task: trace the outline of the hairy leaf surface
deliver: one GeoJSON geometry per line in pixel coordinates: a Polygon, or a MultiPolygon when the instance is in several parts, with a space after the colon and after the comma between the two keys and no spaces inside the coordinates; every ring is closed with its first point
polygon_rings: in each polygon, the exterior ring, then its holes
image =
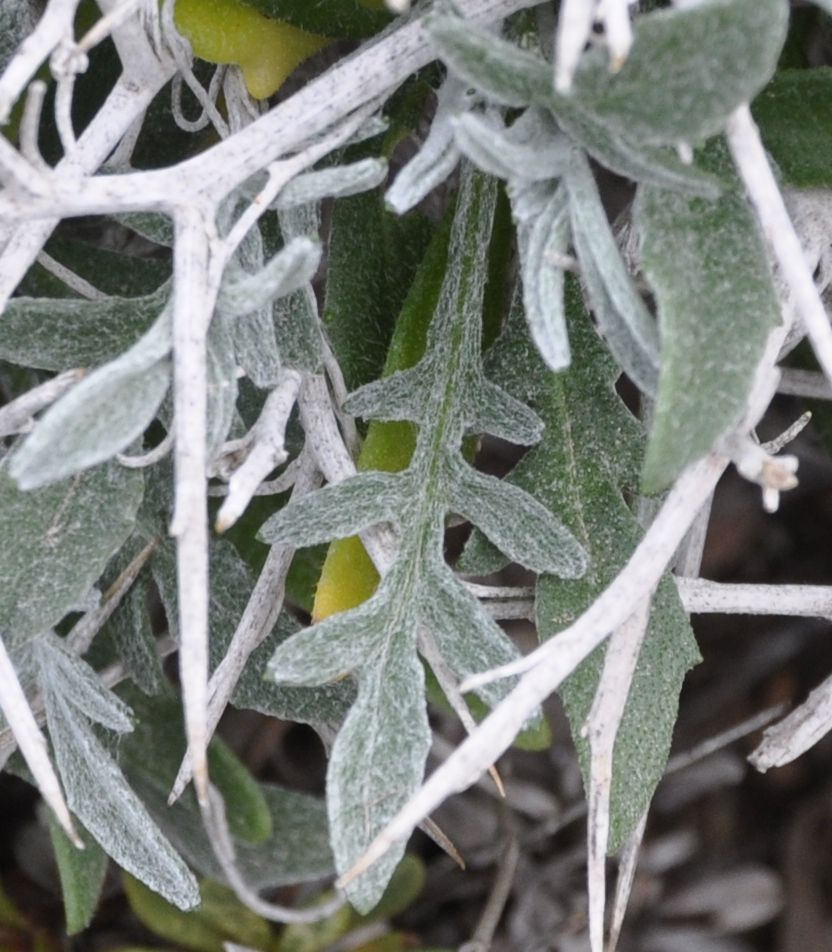
{"type": "Polygon", "coordinates": [[[110,558],[120,547],[133,530],[143,490],[142,474],[110,463],[76,475],[69,480],[30,492],[21,491],[8,472],[5,462],[0,469],[0,527],[6,542],[0,555],[0,617],[12,643],[21,641],[52,627],[84,600],[110,558]]]}
{"type": "MultiPolygon", "coordinates": [[[[693,199],[642,186],[636,198],[635,217],[641,240],[644,269],[657,300],[661,335],[662,361],[654,417],[641,481],[646,492],[657,492],[667,487],[686,465],[705,455],[724,432],[740,420],[769,332],[780,321],[779,306],[757,223],[738,182],[717,200],[693,199]]],[[[718,148],[708,152],[709,163],[725,166],[727,160],[718,148]]]]}
{"type": "MultiPolygon", "coordinates": [[[[543,574],[537,583],[536,614],[541,639],[554,636],[587,609],[623,566],[642,534],[621,493],[635,487],[643,442],[640,426],[621,403],[612,386],[618,373],[597,338],[572,281],[567,296],[574,355],[571,367],[556,377],[546,373],[522,327],[522,317],[515,308],[509,328],[490,356],[489,365],[513,394],[529,399],[547,423],[542,443],[531,450],[509,477],[558,514],[590,553],[588,572],[580,579],[562,579],[543,574]]],[[[613,764],[610,850],[617,849],[640,819],[664,770],[677,712],[678,696],[685,671],[698,659],[695,641],[672,582],[665,578],[655,596],[650,623],[617,738],[613,764]]],[[[580,733],[593,699],[604,656],[603,647],[591,655],[564,684],[561,691],[588,784],[588,744],[580,733]]],[[[462,566],[466,571],[487,572],[498,568],[507,560],[477,532],[463,554],[462,566]]]]}

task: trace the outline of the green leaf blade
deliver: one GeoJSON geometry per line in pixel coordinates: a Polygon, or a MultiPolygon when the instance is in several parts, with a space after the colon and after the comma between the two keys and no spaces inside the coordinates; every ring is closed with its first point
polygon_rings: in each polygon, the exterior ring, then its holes
{"type": "Polygon", "coordinates": [[[643,490],[654,493],[666,488],[686,466],[709,452],[719,437],[740,419],[769,333],[780,319],[777,297],[756,222],[738,185],[714,201],[688,198],[648,187],[639,188],[634,212],[641,238],[644,269],[657,300],[662,342],[662,359],[655,413],[642,476],[643,490]]]}

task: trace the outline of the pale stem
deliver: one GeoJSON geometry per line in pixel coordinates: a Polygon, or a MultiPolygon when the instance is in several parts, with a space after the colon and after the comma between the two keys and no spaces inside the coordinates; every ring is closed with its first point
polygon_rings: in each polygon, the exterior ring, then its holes
{"type": "Polygon", "coordinates": [[[208,546],[206,425],[207,421],[207,376],[206,355],[207,333],[218,289],[205,281],[211,265],[210,221],[207,211],[193,206],[183,206],[175,216],[173,317],[175,510],[170,532],[177,542],[177,582],[179,613],[180,664],[186,732],[198,799],[203,806],[207,805],[208,789],[207,745],[208,737],[206,721],[208,666],[208,546]]]}
{"type": "Polygon", "coordinates": [[[628,838],[622,850],[618,871],[612,914],[607,946],[607,952],[616,952],[617,947],[635,875],[639,853],[645,830],[648,814],[646,810],[628,838]]]}
{"type": "Polygon", "coordinates": [[[590,743],[590,779],[588,797],[588,882],[590,945],[593,952],[603,952],[606,899],[606,859],[609,833],[611,789],[613,777],[613,751],[650,617],[651,593],[640,601],[631,617],[613,631],[606,648],[602,672],[589,715],[581,733],[590,743]]]}
{"type": "Polygon", "coordinates": [[[755,123],[747,106],[741,106],[730,116],[726,129],[726,136],[731,153],[784,281],[790,291],[793,305],[806,330],[818,361],[828,381],[832,382],[832,330],[809,266],[768,160],[755,123]]]}
{"type": "Polygon", "coordinates": [[[85,654],[97,634],[109,619],[133,585],[142,569],[158,546],[161,539],[156,538],[147,543],[129,563],[103,595],[101,604],[87,613],[75,624],[66,637],[66,646],[76,654],[80,656],[85,654]]]}
{"type": "Polygon", "coordinates": [[[633,34],[629,10],[630,0],[601,0],[599,7],[599,16],[604,25],[606,40],[610,56],[610,72],[617,72],[624,64],[628,56],[633,40],[633,34]]]}
{"type": "Polygon", "coordinates": [[[19,135],[20,151],[23,158],[31,164],[33,168],[42,173],[48,172],[49,167],[41,155],[38,142],[43,103],[47,88],[45,83],[40,80],[34,80],[28,87],[19,128],[19,135]]]}
{"type": "Polygon", "coordinates": [[[217,516],[215,528],[218,533],[222,533],[232,526],[246,509],[257,488],[269,473],[286,460],[288,455],[285,448],[285,430],[300,387],[301,375],[296,371],[283,368],[277,385],[267,398],[260,416],[253,429],[253,444],[246,459],[234,472],[229,480],[228,493],[217,516]]]}
{"type": "Polygon", "coordinates": [[[9,62],[0,79],[0,125],[7,122],[13,105],[55,47],[64,39],[72,36],[74,19],[79,0],[50,0],[42,16],[35,28],[21,44],[9,62]]]}
{"type": "Polygon", "coordinates": [[[81,850],[84,846],[74,827],[71,815],[65,801],[60,783],[49,758],[46,742],[38,726],[6,649],[4,642],[0,638],[0,707],[43,798],[53,811],[61,826],[74,845],[81,850]]]}
{"type": "Polygon", "coordinates": [[[25,432],[30,428],[35,414],[51,404],[84,377],[85,371],[78,368],[64,372],[33,388],[0,409],[0,438],[20,432],[25,432]]]}
{"type": "Polygon", "coordinates": [[[333,898],[304,909],[293,909],[266,902],[247,885],[237,867],[234,844],[229,830],[223,799],[212,785],[209,789],[209,799],[202,807],[203,823],[226,881],[240,901],[256,914],[270,921],[291,924],[313,923],[329,917],[346,903],[344,898],[337,895],[333,898]]]}
{"type": "Polygon", "coordinates": [[[460,946],[459,952],[490,952],[496,930],[511,893],[520,857],[520,848],[515,834],[509,830],[499,854],[497,873],[471,940],[460,946]]]}
{"type": "Polygon", "coordinates": [[[69,288],[85,299],[95,301],[106,300],[109,296],[95,287],[89,282],[55,259],[45,251],[41,251],[37,257],[37,262],[48,272],[59,279],[69,288]]]}
{"type": "Polygon", "coordinates": [[[129,468],[136,469],[145,468],[156,464],[166,457],[170,452],[174,443],[174,433],[171,429],[159,444],[150,450],[143,454],[133,456],[121,453],[116,454],[116,459],[119,464],[129,468]]]}
{"type": "Polygon", "coordinates": [[[734,614],[796,616],[832,619],[832,586],[804,585],[778,585],[727,583],[720,583],[699,578],[676,577],[675,581],[683,606],[688,613],[701,614],[726,613],[734,614]]]}
{"type": "Polygon", "coordinates": [[[778,393],[822,400],[832,400],[832,387],[824,374],[818,372],[793,368],[783,368],[781,372],[781,378],[778,388],[778,393]]]}
{"type": "Polygon", "coordinates": [[[795,709],[785,718],[764,732],[763,739],[748,759],[758,771],[764,772],[771,768],[788,764],[811,748],[832,729],[832,677],[829,677],[810,693],[806,701],[795,709]]]}
{"type": "MultiPolygon", "coordinates": [[[[212,674],[208,687],[207,729],[209,739],[213,734],[250,656],[272,631],[282,610],[285,588],[285,580],[295,551],[293,547],[274,544],[271,548],[223,659],[212,674]]],[[[292,498],[299,498],[318,486],[321,481],[306,457],[303,462],[297,476],[292,498]]],[[[181,764],[169,797],[170,804],[180,796],[192,776],[190,761],[186,755],[181,764]]]]}

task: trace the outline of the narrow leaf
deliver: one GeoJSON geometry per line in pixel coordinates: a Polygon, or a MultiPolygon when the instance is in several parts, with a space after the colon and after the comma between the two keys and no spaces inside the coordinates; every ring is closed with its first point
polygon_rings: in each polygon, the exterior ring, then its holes
{"type": "Polygon", "coordinates": [[[65,915],[67,935],[74,935],[85,929],[90,923],[98,905],[109,861],[106,854],[86,830],[81,829],[80,833],[85,849],[80,850],[74,846],[51,814],[48,819],[48,827],[59,875],[65,915]]]}
{"type": "Polygon", "coordinates": [[[0,326],[0,358],[24,366],[56,371],[77,367],[92,367],[116,359],[141,338],[158,317],[170,292],[166,286],[143,298],[112,298],[102,301],[89,301],[74,299],[51,300],[38,298],[13,298],[6,306],[0,326]]]}
{"type": "Polygon", "coordinates": [[[170,384],[170,368],[167,357],[170,347],[170,319],[166,309],[144,336],[119,358],[99,368],[82,381],[46,412],[32,433],[12,458],[9,471],[23,489],[36,489],[108,460],[142,434],[153,419],[170,384]]]}
{"type": "Polygon", "coordinates": [[[443,15],[431,15],[427,21],[427,26],[437,52],[455,74],[484,92],[490,99],[507,106],[524,106],[534,103],[547,104],[553,95],[553,78],[551,68],[542,58],[529,53],[460,17],[443,15]]]}
{"type": "MultiPolygon", "coordinates": [[[[666,488],[685,466],[706,454],[718,438],[736,422],[743,411],[769,332],[780,320],[778,301],[756,221],[737,182],[717,200],[692,199],[642,186],[636,199],[635,216],[641,240],[644,269],[657,300],[662,340],[662,364],[652,429],[642,479],[645,491],[656,492],[666,488]]],[[[728,162],[721,149],[710,149],[705,163],[723,168],[728,162]]]]}
{"type": "Polygon", "coordinates": [[[179,908],[190,909],[200,901],[197,885],[186,865],[159,830],[84,717],[75,712],[62,696],[44,683],[47,720],[57,762],[66,787],[68,801],[72,810],[109,855],[125,869],[132,873],[179,908]]]}

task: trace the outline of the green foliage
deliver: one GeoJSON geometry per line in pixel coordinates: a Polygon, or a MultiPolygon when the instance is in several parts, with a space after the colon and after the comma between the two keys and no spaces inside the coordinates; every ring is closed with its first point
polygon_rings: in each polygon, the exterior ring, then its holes
{"type": "MultiPolygon", "coordinates": [[[[50,89],[41,122],[35,94],[17,88],[42,65],[12,59],[41,10],[18,0],[0,6],[0,112],[18,110],[0,150],[3,216],[16,230],[0,252],[0,423],[0,631],[19,684],[7,669],[0,701],[30,767],[45,748],[21,727],[21,692],[46,730],[56,782],[88,848],[79,853],[55,813],[49,821],[71,935],[91,923],[110,857],[122,868],[133,911],[161,939],[181,949],[221,952],[228,942],[265,952],[323,952],[334,945],[381,952],[412,947],[394,927],[369,940],[357,931],[396,915],[418,895],[425,872],[400,840],[345,887],[348,905],[316,924],[274,929],[230,892],[193,790],[167,803],[187,750],[180,699],[159,656],[177,650],[192,753],[201,742],[202,697],[315,729],[329,756],[324,798],[261,783],[220,739],[208,743],[209,778],[223,798],[239,879],[256,892],[348,873],[420,786],[432,737],[428,703],[446,704],[466,721],[513,710],[510,735],[538,749],[552,742],[542,718],[509,700],[517,677],[491,680],[462,700],[457,689],[465,679],[519,659],[493,608],[503,597],[464,578],[520,566],[531,588],[505,596],[545,642],[584,616],[633,559],[646,561],[643,494],[668,491],[691,463],[732,446],[786,297],[776,285],[756,214],[730,158],[743,108],[750,103],[783,185],[811,190],[830,186],[830,69],[810,68],[794,24],[777,73],[790,19],[786,0],[706,0],[635,13],[629,55],[614,60],[613,3],[598,6],[604,42],[584,43],[568,92],[556,91],[549,42],[532,11],[506,17],[504,32],[444,1],[399,22],[376,0],[244,0],[252,9],[328,38],[326,97],[290,92],[276,105],[252,103],[236,80],[197,61],[183,83],[158,91],[173,61],[148,67],[161,38],[129,12],[117,42],[93,43],[67,118],[67,84],[50,89]],[[49,195],[73,217],[46,242],[49,195]],[[207,531],[221,505],[238,519],[224,541],[207,531]],[[449,565],[450,521],[469,533],[457,565],[449,565]],[[51,374],[82,368],[81,380],[55,397],[51,374]],[[510,443],[506,478],[495,477],[494,440],[510,443]],[[397,58],[424,65],[430,52],[442,61],[404,77],[397,58]],[[629,411],[615,391],[623,376],[636,388],[629,411]],[[15,150],[20,103],[28,95],[32,109],[15,150]],[[54,169],[44,172],[31,139],[40,121],[39,146],[54,169]],[[197,228],[183,208],[206,216],[197,228]]],[[[613,750],[609,849],[618,850],[640,821],[665,767],[683,679],[699,655],[665,555],[659,587],[634,593],[634,604],[652,599],[648,629],[631,683],[618,686],[625,707],[613,750]]],[[[603,644],[573,669],[560,688],[587,784],[595,783],[583,734],[605,658],[603,644]]],[[[823,195],[807,247],[829,274],[823,195]]],[[[24,934],[30,927],[0,895],[0,923],[24,934]]],[[[81,7],[78,36],[99,16],[92,4],[81,7]]],[[[609,634],[589,631],[586,651],[609,634]]]]}

